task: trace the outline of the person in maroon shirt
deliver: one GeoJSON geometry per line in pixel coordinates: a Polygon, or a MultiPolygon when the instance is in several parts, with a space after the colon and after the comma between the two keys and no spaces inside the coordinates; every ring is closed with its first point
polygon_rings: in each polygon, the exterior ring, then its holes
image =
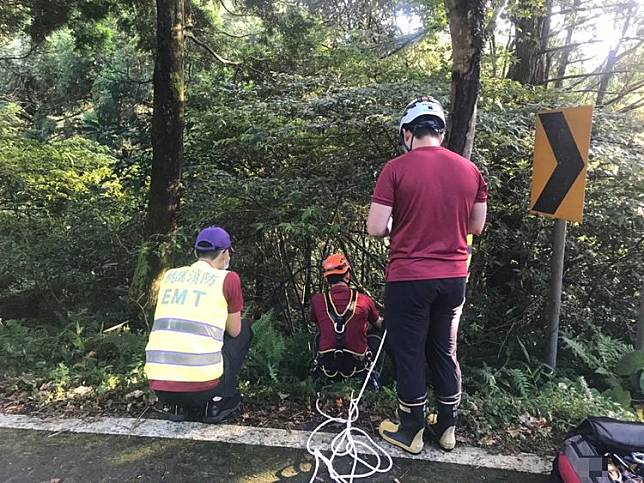
{"type": "Polygon", "coordinates": [[[445,115],[439,102],[430,97],[421,97],[408,104],[401,120],[399,131],[406,153],[388,162],[379,175],[373,195],[367,224],[369,234],[378,237],[390,236],[389,260],[386,272],[385,304],[385,327],[387,331],[387,344],[395,364],[400,424],[384,420],[378,430],[385,440],[413,453],[422,452],[427,392],[427,364],[437,398],[438,419],[430,428],[442,449],[451,450],[455,445],[455,427],[461,395],[461,374],[456,354],[457,330],[464,302],[468,252],[467,234],[481,234],[485,222],[487,206],[487,185],[479,170],[472,162],[442,147],[445,127],[445,115]]]}
{"type": "MultiPolygon", "coordinates": [[[[323,375],[330,378],[342,377],[346,378],[355,376],[364,378],[380,344],[381,338],[377,332],[368,333],[370,323],[378,331],[383,323],[373,299],[350,288],[351,267],[347,259],[342,254],[332,254],[323,262],[323,273],[329,286],[327,291],[313,295],[311,301],[311,319],[317,326],[319,333],[314,371],[315,375],[323,375]]],[[[372,379],[374,387],[379,387],[377,372],[372,379]]]]}

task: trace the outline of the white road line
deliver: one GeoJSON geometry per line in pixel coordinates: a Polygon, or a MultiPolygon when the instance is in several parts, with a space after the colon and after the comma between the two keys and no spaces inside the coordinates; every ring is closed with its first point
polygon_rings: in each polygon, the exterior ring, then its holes
{"type": "MultiPolygon", "coordinates": [[[[101,417],[83,419],[69,418],[41,418],[24,415],[9,415],[0,413],[0,428],[23,429],[53,432],[67,432],[118,435],[157,438],[182,439],[252,445],[305,449],[309,433],[305,431],[276,429],[233,425],[210,425],[192,422],[174,423],[166,420],[101,417]]],[[[454,451],[447,453],[428,447],[419,455],[411,455],[387,444],[386,449],[392,457],[456,464],[529,473],[546,474],[551,470],[551,462],[534,454],[522,453],[515,455],[501,455],[493,454],[483,449],[471,447],[457,447],[454,451]]],[[[320,433],[320,438],[315,443],[327,448],[334,434],[330,433],[320,433]]]]}

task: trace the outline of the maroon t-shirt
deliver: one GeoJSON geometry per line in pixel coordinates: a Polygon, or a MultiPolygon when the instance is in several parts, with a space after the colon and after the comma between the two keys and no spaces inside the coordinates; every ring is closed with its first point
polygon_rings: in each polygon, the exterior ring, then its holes
{"type": "MultiPolygon", "coordinates": [[[[180,392],[199,392],[211,390],[215,388],[219,382],[219,378],[210,381],[198,382],[165,381],[157,380],[149,380],[150,389],[157,391],[180,392]]],[[[229,314],[241,312],[243,308],[243,297],[240,276],[235,272],[229,272],[224,279],[222,290],[227,303],[229,314]]]]}
{"type": "MultiPolygon", "coordinates": [[[[366,335],[368,327],[368,322],[375,324],[379,317],[379,313],[373,300],[368,296],[360,293],[357,300],[355,314],[345,327],[345,348],[355,353],[362,354],[367,350],[367,340],[366,335]]],[[[320,335],[319,350],[323,351],[335,348],[335,333],[332,322],[327,313],[323,294],[314,294],[311,299],[311,317],[318,327],[320,335]]],[[[345,310],[350,300],[350,288],[345,283],[337,283],[330,288],[331,299],[340,314],[345,310]]]]}
{"type": "Polygon", "coordinates": [[[378,178],[372,198],[373,202],[392,207],[393,224],[390,236],[389,262],[386,275],[386,281],[399,281],[466,277],[468,249],[466,238],[470,213],[475,202],[485,202],[487,198],[487,185],[479,170],[472,162],[445,148],[436,146],[417,148],[388,162],[378,178]]]}

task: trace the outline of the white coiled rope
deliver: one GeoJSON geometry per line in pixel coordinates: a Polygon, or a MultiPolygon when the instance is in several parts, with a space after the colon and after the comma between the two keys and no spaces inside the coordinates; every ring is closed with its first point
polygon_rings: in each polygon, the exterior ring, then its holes
{"type": "Polygon", "coordinates": [[[352,390],[347,418],[333,417],[325,413],[320,407],[319,396],[316,402],[316,409],[326,420],[315,428],[307,440],[307,452],[316,458],[315,468],[310,481],[314,481],[323,462],[331,478],[335,481],[341,483],[351,482],[355,479],[368,478],[377,473],[387,473],[393,466],[392,457],[363,430],[352,426],[359,416],[358,406],[376,364],[380,356],[384,343],[386,335],[385,331],[376,355],[370,366],[366,378],[356,399],[352,390]],[[326,457],[319,448],[312,449],[312,441],[316,434],[332,422],[345,425],[344,429],[334,437],[331,443],[331,457],[326,457]],[[353,458],[351,473],[341,474],[333,467],[337,457],[348,457],[353,458]],[[372,456],[377,460],[373,466],[364,458],[359,453],[366,453],[367,457],[372,456]],[[362,472],[356,473],[359,463],[366,469],[362,472]],[[366,438],[366,442],[356,439],[357,434],[366,438]]]}

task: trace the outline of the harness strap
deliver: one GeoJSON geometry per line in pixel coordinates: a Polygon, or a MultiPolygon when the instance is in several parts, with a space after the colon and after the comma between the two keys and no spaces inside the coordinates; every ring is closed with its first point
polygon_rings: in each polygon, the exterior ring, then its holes
{"type": "Polygon", "coordinates": [[[325,291],[324,293],[325,305],[328,317],[332,321],[334,329],[336,342],[335,347],[335,352],[342,352],[345,348],[345,332],[346,324],[352,319],[355,314],[359,293],[356,291],[351,289],[350,299],[344,311],[340,315],[331,297],[330,291],[325,291]]]}

